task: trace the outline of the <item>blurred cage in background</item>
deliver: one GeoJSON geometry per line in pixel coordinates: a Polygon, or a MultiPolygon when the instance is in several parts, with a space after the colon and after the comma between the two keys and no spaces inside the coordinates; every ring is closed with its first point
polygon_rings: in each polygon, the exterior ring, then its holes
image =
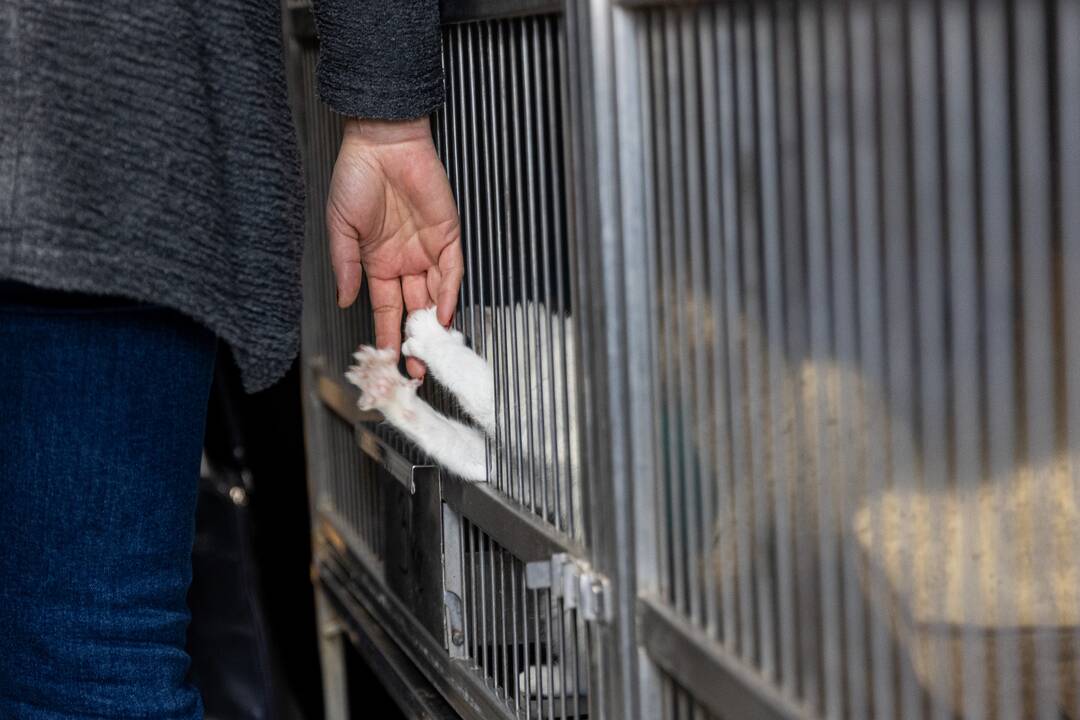
{"type": "MultiPolygon", "coordinates": [[[[433,132],[461,210],[467,271],[455,323],[495,368],[498,431],[489,451],[489,483],[471,484],[441,473],[393,433],[359,411],[342,375],[354,347],[372,338],[369,306],[337,310],[323,229],[323,208],[341,122],[319,104],[313,84],[316,43],[307,6],[291,7],[290,68],[309,189],[304,342],[306,431],[315,516],[316,567],[329,717],[347,717],[339,644],[352,641],[415,717],[664,719],[759,718],[1080,718],[1080,486],[1080,95],[1080,4],[1072,0],[880,0],[681,3],[447,0],[443,5],[447,106],[433,118],[433,132]]],[[[428,390],[432,404],[456,413],[449,399],[428,390]]]]}

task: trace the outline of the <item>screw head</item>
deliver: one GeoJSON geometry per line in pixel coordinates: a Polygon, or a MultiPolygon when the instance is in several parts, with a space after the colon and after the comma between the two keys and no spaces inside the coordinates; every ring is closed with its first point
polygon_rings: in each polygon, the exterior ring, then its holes
{"type": "Polygon", "coordinates": [[[247,505],[247,494],[243,487],[239,486],[234,486],[229,489],[229,497],[234,504],[241,507],[247,505]]]}

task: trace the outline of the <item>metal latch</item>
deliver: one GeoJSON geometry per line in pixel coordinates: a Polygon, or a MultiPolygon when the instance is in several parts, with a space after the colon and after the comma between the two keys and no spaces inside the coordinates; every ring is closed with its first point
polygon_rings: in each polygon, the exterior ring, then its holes
{"type": "Polygon", "coordinates": [[[551,561],[535,561],[526,564],[526,588],[531,589],[550,589],[553,598],[562,600],[565,610],[578,608],[584,620],[605,623],[609,622],[612,617],[610,582],[606,577],[594,571],[588,563],[563,553],[552,555],[551,561]]]}

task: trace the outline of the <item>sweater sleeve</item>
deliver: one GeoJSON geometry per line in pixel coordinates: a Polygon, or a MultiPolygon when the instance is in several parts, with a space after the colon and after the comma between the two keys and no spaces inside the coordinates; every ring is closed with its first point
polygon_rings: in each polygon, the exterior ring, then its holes
{"type": "Polygon", "coordinates": [[[444,101],[439,4],[438,0],[317,0],[314,4],[316,25],[320,43],[317,73],[319,94],[324,102],[342,115],[376,119],[409,119],[429,114],[444,101]]]}

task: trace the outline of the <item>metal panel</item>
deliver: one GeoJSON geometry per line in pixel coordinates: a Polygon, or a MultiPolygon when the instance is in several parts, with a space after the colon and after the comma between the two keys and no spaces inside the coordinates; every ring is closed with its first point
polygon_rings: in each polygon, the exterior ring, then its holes
{"type": "Polygon", "coordinates": [[[629,272],[644,270],[651,317],[633,321],[627,337],[652,337],[653,357],[629,365],[646,384],[637,388],[635,467],[646,469],[636,516],[654,527],[656,557],[636,563],[647,621],[636,639],[670,677],[662,679],[662,718],[720,716],[748,696],[780,699],[780,715],[836,718],[1073,717],[1076,710],[1077,644],[1080,640],[1077,478],[1071,454],[1072,292],[1076,283],[1070,239],[1077,172],[1075,42],[1077,12],[1070,2],[841,2],[622,3],[610,12],[630,40],[620,52],[619,114],[635,113],[640,120],[617,125],[641,134],[640,153],[621,150],[620,188],[629,272]],[[701,681],[686,642],[713,644],[705,665],[722,675],[724,662],[738,662],[749,674],[722,690],[701,681]],[[683,630],[677,642],[649,629],[662,616],[683,630]]]}

